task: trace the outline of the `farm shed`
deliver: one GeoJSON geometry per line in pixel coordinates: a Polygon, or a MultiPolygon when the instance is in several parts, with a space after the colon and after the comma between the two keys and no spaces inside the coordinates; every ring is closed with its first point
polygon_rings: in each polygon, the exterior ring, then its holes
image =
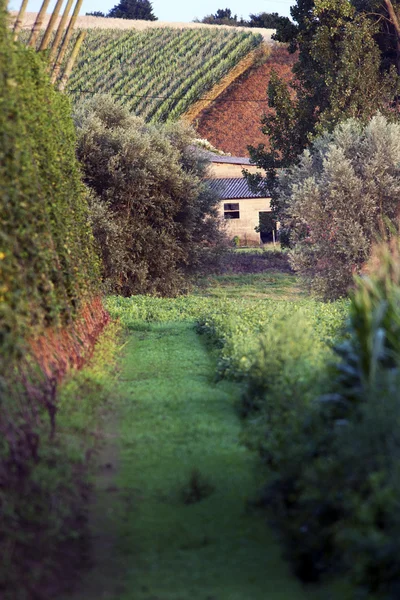
{"type": "Polygon", "coordinates": [[[255,165],[250,165],[249,159],[244,157],[233,157],[213,155],[210,159],[211,164],[208,176],[209,185],[219,196],[221,200],[219,210],[221,217],[225,222],[228,235],[231,238],[238,237],[241,245],[253,245],[262,242],[272,241],[272,234],[261,234],[255,231],[255,227],[260,226],[260,218],[265,217],[265,213],[270,213],[270,198],[266,197],[260,193],[254,193],[249,187],[246,180],[243,176],[242,169],[246,169],[251,172],[260,171],[255,165]]]}

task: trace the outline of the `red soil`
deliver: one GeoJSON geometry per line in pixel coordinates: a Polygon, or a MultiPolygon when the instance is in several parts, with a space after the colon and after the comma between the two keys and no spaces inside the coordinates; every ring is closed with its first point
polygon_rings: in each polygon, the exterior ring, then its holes
{"type": "Polygon", "coordinates": [[[30,345],[33,355],[47,381],[53,379],[59,383],[70,369],[81,369],[92,355],[96,341],[103,330],[110,320],[108,313],[104,308],[100,298],[96,297],[90,302],[83,306],[73,324],[63,329],[48,329],[42,336],[30,340],[30,345]]]}
{"type": "Polygon", "coordinates": [[[215,147],[234,156],[249,156],[247,145],[257,146],[260,142],[267,145],[268,140],[261,130],[260,120],[263,114],[270,112],[267,101],[267,89],[272,70],[274,70],[288,82],[293,76],[292,67],[295,61],[295,56],[288,53],[287,48],[275,46],[265,63],[246,72],[230,85],[225,92],[206,109],[199,116],[194,124],[201,138],[205,138],[215,147]]]}

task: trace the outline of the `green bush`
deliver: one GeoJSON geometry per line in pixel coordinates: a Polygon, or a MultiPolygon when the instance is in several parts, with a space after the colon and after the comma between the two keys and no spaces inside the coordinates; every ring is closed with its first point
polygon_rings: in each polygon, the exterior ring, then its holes
{"type": "Polygon", "coordinates": [[[207,249],[222,242],[217,210],[218,200],[202,180],[207,164],[194,147],[194,133],[182,125],[146,125],[142,119],[130,115],[127,110],[116,105],[110,96],[97,96],[78,107],[75,116],[78,132],[78,157],[82,164],[85,181],[96,197],[91,201],[94,232],[103,259],[105,288],[122,296],[141,293],[173,296],[187,289],[189,275],[199,270],[211,256],[207,249]]]}
{"type": "Polygon", "coordinates": [[[359,273],[370,255],[371,245],[375,238],[386,231],[385,218],[396,221],[398,213],[398,199],[400,191],[400,124],[378,115],[366,125],[352,119],[339,124],[331,134],[327,133],[316,139],[310,148],[301,155],[298,164],[280,175],[279,192],[280,217],[284,231],[290,230],[290,243],[293,247],[289,255],[292,266],[308,283],[313,291],[325,299],[332,299],[346,295],[353,282],[353,275],[359,273]]]}
{"type": "Polygon", "coordinates": [[[299,576],[307,580],[317,579],[324,572],[346,573],[359,589],[376,597],[395,600],[399,595],[400,567],[400,522],[398,509],[400,464],[400,410],[399,395],[400,373],[400,255],[398,243],[392,242],[391,247],[383,244],[375,252],[368,276],[358,279],[351,302],[347,339],[335,348],[339,358],[328,371],[324,394],[307,406],[301,404],[290,426],[284,421],[276,424],[282,440],[274,450],[275,479],[267,487],[265,498],[272,509],[290,557],[299,576]]]}

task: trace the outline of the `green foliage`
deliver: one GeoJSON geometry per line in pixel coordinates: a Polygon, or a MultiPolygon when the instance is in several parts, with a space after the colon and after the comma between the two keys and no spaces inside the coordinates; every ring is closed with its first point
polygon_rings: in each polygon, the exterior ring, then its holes
{"type": "MultiPolygon", "coordinates": [[[[138,321],[153,322],[164,322],[178,320],[197,320],[199,330],[211,336],[220,348],[218,366],[219,377],[227,376],[243,381],[258,377],[256,373],[263,361],[270,360],[272,365],[275,360],[274,356],[268,356],[264,349],[270,344],[273,348],[280,335],[287,340],[289,328],[283,324],[288,320],[293,323],[292,319],[298,323],[303,322],[306,333],[313,332],[309,342],[310,351],[317,362],[323,355],[325,349],[332,345],[343,323],[347,310],[347,302],[324,304],[310,300],[291,301],[274,299],[247,298],[242,295],[238,298],[189,296],[172,299],[165,299],[140,296],[129,298],[114,297],[107,300],[107,307],[113,317],[119,318],[126,327],[135,327],[138,321]]],[[[287,351],[282,341],[279,362],[287,351]]],[[[302,349],[294,349],[293,364],[297,359],[302,349]]],[[[264,376],[268,378],[268,368],[264,376]]]]}
{"type": "MultiPolygon", "coordinates": [[[[299,27],[294,42],[299,51],[298,60],[293,69],[295,77],[289,85],[276,75],[271,78],[268,90],[268,105],[274,109],[272,113],[262,117],[262,130],[269,138],[270,148],[266,149],[262,144],[258,148],[250,147],[250,154],[254,163],[268,171],[270,187],[274,185],[275,168],[287,167],[297,162],[297,157],[310,143],[314,136],[325,130],[330,131],[341,121],[350,117],[360,119],[365,122],[378,112],[389,115],[393,114],[393,103],[399,89],[399,80],[394,68],[383,72],[380,51],[374,37],[377,29],[366,14],[360,13],[346,0],[299,0],[299,4],[292,9],[292,14],[299,27]]],[[[257,185],[254,176],[248,179],[257,185]]]]}
{"type": "Polygon", "coordinates": [[[215,25],[228,25],[236,27],[248,27],[274,29],[278,28],[283,31],[292,30],[294,29],[293,25],[288,17],[281,16],[277,13],[269,13],[263,12],[255,14],[250,14],[248,20],[244,20],[243,18],[238,19],[237,14],[233,15],[231,10],[227,8],[228,9],[218,9],[215,14],[211,14],[204,17],[200,22],[215,25]]]}
{"type": "Polygon", "coordinates": [[[63,586],[80,566],[86,533],[88,495],[90,488],[93,465],[91,458],[99,445],[98,427],[100,419],[104,416],[114,395],[114,380],[120,330],[119,325],[110,325],[102,334],[92,358],[82,371],[72,371],[58,391],[57,427],[53,433],[41,407],[35,406],[35,421],[33,425],[27,419],[32,398],[24,398],[21,392],[16,400],[15,389],[11,398],[2,393],[2,421],[8,421],[8,434],[13,429],[16,436],[19,427],[29,433],[30,446],[38,450],[29,458],[28,449],[21,443],[12,454],[7,446],[7,439],[2,436],[0,446],[1,474],[0,499],[0,541],[2,549],[2,559],[0,565],[0,593],[3,600],[29,600],[46,597],[46,586],[51,585],[53,590],[63,586]]]}
{"type": "Polygon", "coordinates": [[[293,25],[288,17],[282,16],[275,12],[271,13],[262,12],[255,14],[250,14],[249,20],[245,22],[246,26],[253,27],[258,28],[256,27],[271,29],[281,29],[292,28],[293,25]]]}
{"type": "Polygon", "coordinates": [[[272,507],[290,556],[299,575],[305,579],[313,579],[326,571],[337,572],[343,570],[350,575],[354,583],[368,595],[395,600],[398,596],[400,523],[398,509],[400,456],[399,413],[400,350],[399,346],[400,304],[399,248],[397,239],[390,246],[382,245],[375,252],[369,275],[359,279],[351,301],[347,340],[336,347],[338,358],[327,374],[324,394],[305,410],[302,404],[288,429],[286,421],[276,424],[282,440],[274,451],[275,480],[268,487],[266,499],[272,507]]]}
{"type": "Polygon", "coordinates": [[[100,30],[89,30],[66,89],[74,102],[87,99],[95,93],[110,93],[117,102],[148,121],[154,122],[175,121],[188,110],[193,103],[206,96],[207,92],[243,58],[262,42],[262,36],[251,33],[209,28],[188,29],[155,28],[142,31],[100,30]]]}
{"type": "Polygon", "coordinates": [[[244,23],[243,20],[238,20],[237,15],[233,15],[231,10],[228,8],[224,9],[218,9],[215,14],[211,14],[204,17],[201,21],[202,23],[218,25],[228,25],[237,26],[244,23]]]}
{"type": "Polygon", "coordinates": [[[75,117],[78,129],[78,142],[77,153],[82,165],[85,181],[97,197],[91,203],[94,232],[103,259],[106,290],[127,295],[134,293],[151,293],[159,295],[175,295],[187,288],[187,276],[200,269],[209,258],[206,246],[214,246],[224,240],[219,228],[217,208],[218,201],[203,181],[206,162],[193,146],[194,132],[180,124],[167,126],[147,126],[141,118],[131,116],[127,110],[116,105],[110,96],[99,96],[78,108],[75,117]]]}
{"type": "Polygon", "coordinates": [[[400,126],[396,123],[390,123],[382,116],[376,116],[366,127],[356,120],[350,120],[338,126],[331,135],[326,134],[315,140],[310,149],[304,152],[297,166],[280,175],[278,190],[283,229],[290,231],[290,242],[293,247],[289,255],[292,266],[305,278],[314,292],[326,298],[333,298],[346,295],[354,273],[359,273],[363,265],[368,259],[372,242],[377,235],[386,232],[385,219],[396,220],[398,212],[398,198],[400,190],[400,126]]]}
{"type": "Polygon", "coordinates": [[[140,20],[154,21],[158,18],[153,14],[152,3],[148,0],[120,0],[120,2],[111,9],[107,15],[110,18],[118,18],[140,20]]]}
{"type": "Polygon", "coordinates": [[[6,371],[18,352],[19,344],[29,335],[40,333],[49,325],[64,325],[71,321],[77,309],[89,294],[95,292],[95,282],[98,276],[98,266],[93,247],[84,188],[75,154],[75,136],[68,99],[54,90],[45,71],[46,65],[34,51],[13,43],[6,29],[5,14],[3,8],[0,15],[0,290],[0,352],[3,358],[0,373],[6,371]]]}
{"type": "MultiPolygon", "coordinates": [[[[66,540],[78,535],[86,493],[84,472],[85,450],[71,454],[57,428],[55,417],[56,412],[57,368],[53,369],[53,340],[43,343],[43,334],[50,331],[68,344],[68,335],[74,328],[79,310],[98,290],[99,267],[88,217],[86,194],[75,153],[75,132],[68,99],[56,91],[50,83],[44,59],[32,50],[13,42],[4,3],[0,2],[0,356],[0,545],[2,549],[0,569],[0,594],[2,598],[37,598],[42,584],[47,582],[57,563],[57,551],[66,540]],[[38,364],[30,350],[32,341],[41,338],[43,363],[38,364]]],[[[80,339],[77,334],[74,341],[80,352],[86,340],[80,339]]],[[[63,347],[64,355],[70,350],[63,347]]]]}

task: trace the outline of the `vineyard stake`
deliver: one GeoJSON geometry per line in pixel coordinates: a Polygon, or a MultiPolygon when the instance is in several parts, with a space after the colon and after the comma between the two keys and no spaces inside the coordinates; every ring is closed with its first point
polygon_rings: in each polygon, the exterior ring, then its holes
{"type": "Polygon", "coordinates": [[[59,85],[59,91],[64,91],[65,88],[72,70],[79,52],[81,46],[86,36],[87,32],[86,30],[80,32],[76,41],[70,57],[68,61],[63,75],[59,85]]]}
{"type": "Polygon", "coordinates": [[[62,17],[58,26],[57,30],[51,49],[49,56],[49,68],[55,56],[61,39],[71,7],[73,3],[73,0],[68,0],[63,13],[62,17]]]}
{"type": "Polygon", "coordinates": [[[57,0],[55,7],[51,16],[44,35],[41,42],[39,49],[41,51],[47,49],[50,38],[55,25],[56,20],[59,14],[61,7],[63,3],[63,0],[57,0]]]}
{"type": "Polygon", "coordinates": [[[70,39],[72,35],[73,29],[83,2],[83,0],[77,0],[74,10],[72,15],[66,32],[54,66],[53,71],[51,77],[51,82],[54,83],[58,76],[61,66],[64,57],[67,50],[70,39]]]}
{"type": "Polygon", "coordinates": [[[43,2],[32,29],[30,38],[28,44],[29,47],[34,47],[44,19],[48,5],[49,5],[50,0],[43,0],[43,2]]]}
{"type": "Polygon", "coordinates": [[[16,20],[14,26],[13,30],[14,36],[14,41],[16,41],[17,40],[19,31],[22,25],[23,20],[26,10],[28,2],[28,0],[23,0],[16,20]]]}

